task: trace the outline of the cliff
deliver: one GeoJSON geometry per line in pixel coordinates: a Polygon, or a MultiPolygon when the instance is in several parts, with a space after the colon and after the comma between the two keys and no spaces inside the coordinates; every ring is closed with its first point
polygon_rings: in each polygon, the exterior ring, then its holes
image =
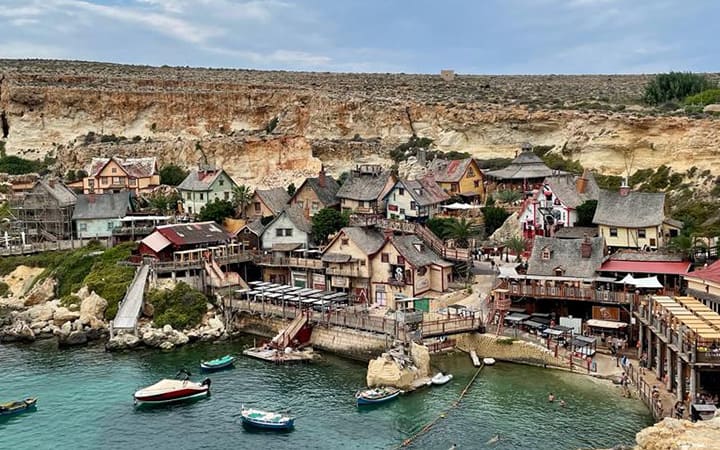
{"type": "Polygon", "coordinates": [[[684,450],[717,448],[720,440],[720,418],[717,417],[708,421],[700,421],[695,423],[685,420],[667,418],[660,422],[639,432],[636,436],[636,450],[684,450]]]}
{"type": "Polygon", "coordinates": [[[265,185],[275,177],[286,181],[316,171],[321,161],[335,174],[345,170],[358,160],[379,162],[388,161],[387,152],[414,133],[434,139],[440,149],[467,151],[480,158],[513,156],[520,143],[527,141],[537,145],[551,145],[585,165],[609,173],[620,173],[626,165],[622,154],[632,153],[635,169],[667,164],[680,171],[696,165],[720,173],[718,120],[711,115],[693,118],[682,115],[658,115],[635,104],[649,76],[460,76],[449,83],[434,75],[311,73],[131,66],[64,61],[0,60],[0,110],[7,153],[38,159],[50,154],[57,157],[63,168],[78,167],[97,154],[146,154],[192,167],[200,157],[200,147],[231,170],[243,182],[265,185]],[[128,137],[110,145],[85,144],[84,136],[90,133],[128,137]]]}

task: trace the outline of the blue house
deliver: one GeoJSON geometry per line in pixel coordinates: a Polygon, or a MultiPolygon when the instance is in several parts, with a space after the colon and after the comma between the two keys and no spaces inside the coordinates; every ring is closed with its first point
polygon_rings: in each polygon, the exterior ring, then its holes
{"type": "Polygon", "coordinates": [[[121,219],[129,213],[133,211],[133,207],[131,193],[126,191],[117,193],[107,194],[93,194],[79,195],[73,215],[73,222],[75,223],[76,233],[78,238],[106,238],[111,237],[114,229],[122,226],[121,219]]]}

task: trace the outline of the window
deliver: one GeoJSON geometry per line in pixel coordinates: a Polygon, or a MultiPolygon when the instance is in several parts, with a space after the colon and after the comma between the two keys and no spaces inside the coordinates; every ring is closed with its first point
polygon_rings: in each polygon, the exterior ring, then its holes
{"type": "Polygon", "coordinates": [[[253,204],[254,210],[254,211],[258,213],[261,212],[261,206],[260,202],[256,202],[253,204]]]}
{"type": "Polygon", "coordinates": [[[319,208],[319,202],[312,202],[312,209],[313,211],[317,211],[319,208]]]}
{"type": "Polygon", "coordinates": [[[115,227],[115,226],[114,222],[110,221],[107,224],[107,229],[108,231],[112,231],[115,227]]]}
{"type": "Polygon", "coordinates": [[[95,184],[95,180],[93,179],[88,179],[88,186],[91,188],[93,188],[95,184]]]}
{"type": "Polygon", "coordinates": [[[304,206],[304,204],[302,200],[298,200],[297,203],[297,205],[301,208],[305,207],[304,206]]]}
{"type": "Polygon", "coordinates": [[[132,186],[136,186],[137,184],[137,179],[133,178],[130,178],[129,181],[129,185],[132,186]]]}
{"type": "Polygon", "coordinates": [[[403,196],[404,196],[405,190],[404,188],[399,188],[398,191],[398,195],[403,196]]]}
{"type": "Polygon", "coordinates": [[[651,247],[655,247],[656,245],[656,239],[654,238],[650,238],[649,240],[649,244],[651,247]]]}
{"type": "Polygon", "coordinates": [[[390,262],[389,261],[389,254],[387,253],[382,253],[381,256],[381,262],[386,263],[390,262]]]}
{"type": "Polygon", "coordinates": [[[112,167],[111,169],[111,173],[113,174],[117,173],[117,169],[116,167],[112,167]]]}
{"type": "Polygon", "coordinates": [[[118,185],[121,184],[121,177],[112,177],[112,182],[114,185],[118,185]]]}
{"type": "Polygon", "coordinates": [[[341,245],[349,245],[349,240],[348,238],[345,238],[341,239],[341,245]]]}
{"type": "Polygon", "coordinates": [[[104,186],[105,185],[109,184],[109,177],[101,177],[101,182],[104,186]]]}
{"type": "Polygon", "coordinates": [[[549,260],[551,256],[551,252],[549,248],[545,247],[547,248],[543,248],[541,255],[541,258],[544,260],[549,260]]]}
{"type": "Polygon", "coordinates": [[[646,230],[644,229],[639,229],[637,232],[638,238],[642,238],[642,239],[646,238],[646,230]]]}
{"type": "Polygon", "coordinates": [[[416,210],[417,209],[417,205],[415,201],[411,201],[410,205],[410,209],[412,210],[416,210]]]}
{"type": "Polygon", "coordinates": [[[405,263],[404,257],[400,255],[398,255],[397,258],[397,264],[400,265],[404,265],[405,263]]]}
{"type": "Polygon", "coordinates": [[[230,197],[230,193],[226,191],[225,193],[224,191],[224,200],[229,201],[230,197]]]}
{"type": "Polygon", "coordinates": [[[612,237],[617,237],[618,235],[618,229],[616,228],[610,228],[609,233],[611,238],[612,237]]]}
{"type": "Polygon", "coordinates": [[[87,224],[85,223],[79,223],[78,226],[79,231],[87,231],[87,224]]]}
{"type": "Polygon", "coordinates": [[[225,180],[221,179],[219,181],[219,186],[224,186],[224,181],[225,180]]]}
{"type": "Polygon", "coordinates": [[[361,267],[362,266],[366,266],[366,261],[365,259],[361,259],[359,263],[361,267]]]}
{"type": "Polygon", "coordinates": [[[405,208],[400,208],[400,214],[405,214],[406,212],[405,208]]]}
{"type": "Polygon", "coordinates": [[[467,177],[469,178],[473,178],[475,175],[474,171],[470,166],[467,171],[467,177]]]}
{"type": "Polygon", "coordinates": [[[280,228],[277,228],[276,231],[276,237],[282,237],[284,234],[284,229],[280,228]]]}
{"type": "Polygon", "coordinates": [[[475,180],[474,182],[474,186],[475,188],[479,188],[480,185],[480,181],[479,180],[475,180]]]}
{"type": "Polygon", "coordinates": [[[199,195],[199,200],[204,200],[204,195],[205,194],[201,193],[199,195]]]}
{"type": "Polygon", "coordinates": [[[186,198],[189,200],[193,199],[192,198],[192,194],[191,192],[187,192],[186,194],[186,198]]]}

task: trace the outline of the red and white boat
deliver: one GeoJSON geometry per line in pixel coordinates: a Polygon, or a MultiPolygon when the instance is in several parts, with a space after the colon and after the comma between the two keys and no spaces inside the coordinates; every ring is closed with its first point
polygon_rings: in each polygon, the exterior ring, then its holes
{"type": "Polygon", "coordinates": [[[152,385],[139,390],[134,395],[136,405],[145,404],[162,404],[200,398],[209,395],[211,382],[208,377],[200,383],[184,380],[164,379],[152,385]]]}

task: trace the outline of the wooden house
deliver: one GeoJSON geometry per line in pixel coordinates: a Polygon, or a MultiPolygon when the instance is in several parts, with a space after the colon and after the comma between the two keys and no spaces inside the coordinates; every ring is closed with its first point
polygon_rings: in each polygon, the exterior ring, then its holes
{"type": "Polygon", "coordinates": [[[287,205],[290,200],[290,197],[285,189],[280,187],[269,189],[256,189],[253,193],[252,198],[245,208],[244,217],[250,219],[255,219],[275,216],[281,212],[287,205]]]}
{"type": "Polygon", "coordinates": [[[385,209],[384,197],[391,190],[397,180],[394,175],[388,171],[384,171],[380,165],[366,164],[362,164],[357,166],[350,173],[348,177],[337,192],[336,197],[339,199],[342,212],[349,212],[357,214],[385,214],[385,209]]]}
{"type": "Polygon", "coordinates": [[[325,208],[338,208],[340,203],[336,195],[340,187],[336,180],[326,174],[323,166],[317,177],[308,178],[299,186],[289,202],[291,205],[295,205],[301,209],[306,218],[310,218],[319,211],[325,208]]]}
{"type": "Polygon", "coordinates": [[[115,193],[125,191],[131,191],[137,194],[150,191],[161,184],[156,157],[138,158],[126,158],[112,157],[110,158],[93,158],[87,169],[88,176],[82,180],[82,189],[84,194],[96,193],[94,194],[115,193]]]}
{"type": "Polygon", "coordinates": [[[208,165],[204,165],[200,169],[191,171],[188,176],[176,187],[182,199],[183,205],[186,212],[191,215],[195,215],[199,213],[205,205],[216,200],[232,201],[233,193],[233,189],[238,186],[234,181],[223,169],[208,165]]]}
{"type": "Polygon", "coordinates": [[[386,194],[384,198],[386,202],[386,218],[393,219],[416,221],[422,222],[430,218],[438,212],[440,205],[450,199],[449,195],[437,184],[432,176],[428,176],[415,180],[398,180],[390,191],[386,194]]]}
{"type": "Polygon", "coordinates": [[[73,239],[73,226],[72,217],[77,199],[75,194],[62,183],[54,179],[36,181],[31,189],[26,191],[13,194],[10,199],[10,208],[17,221],[19,231],[25,233],[26,242],[53,241],[60,239],[73,239]]]}
{"type": "Polygon", "coordinates": [[[460,160],[450,160],[436,159],[429,164],[428,169],[430,173],[438,184],[451,196],[462,196],[469,200],[481,201],[485,195],[484,176],[476,161],[472,157],[460,160]]]}

